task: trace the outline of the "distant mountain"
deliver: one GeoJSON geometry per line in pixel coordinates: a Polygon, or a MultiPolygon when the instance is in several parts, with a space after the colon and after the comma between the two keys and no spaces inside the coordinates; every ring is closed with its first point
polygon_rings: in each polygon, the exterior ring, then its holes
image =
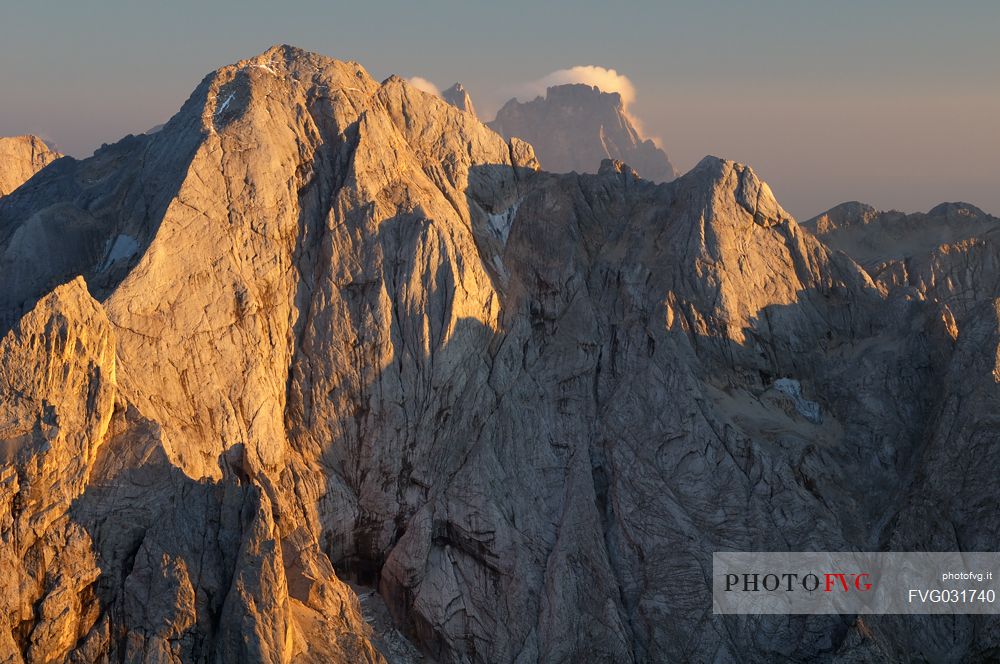
{"type": "Polygon", "coordinates": [[[984,212],[976,206],[963,202],[941,203],[925,213],[908,214],[898,211],[881,211],[859,202],[842,203],[802,224],[829,247],[842,251],[862,265],[876,283],[887,289],[903,289],[915,291],[917,296],[943,302],[955,316],[961,317],[991,293],[1000,293],[1000,219],[984,212]]]}
{"type": "Polygon", "coordinates": [[[53,150],[40,137],[28,135],[14,137],[0,137],[0,197],[7,195],[22,184],[47,165],[63,155],[53,150]]]}
{"type": "Polygon", "coordinates": [[[876,219],[881,213],[870,205],[856,201],[852,201],[840,204],[801,224],[815,233],[826,234],[843,228],[866,224],[876,219]]]}
{"type": "Polygon", "coordinates": [[[642,178],[658,182],[670,181],[676,177],[676,173],[665,152],[650,140],[642,138],[629,118],[619,94],[603,92],[599,88],[583,84],[568,84],[548,87],[546,95],[525,103],[512,99],[503,106],[489,126],[505,137],[518,137],[532,144],[543,169],[554,172],[595,173],[604,159],[622,160],[636,170],[642,178]]]}
{"type": "Polygon", "coordinates": [[[456,82],[453,86],[442,92],[442,97],[445,101],[459,109],[470,113],[476,116],[476,113],[470,96],[461,83],[456,82]]]}

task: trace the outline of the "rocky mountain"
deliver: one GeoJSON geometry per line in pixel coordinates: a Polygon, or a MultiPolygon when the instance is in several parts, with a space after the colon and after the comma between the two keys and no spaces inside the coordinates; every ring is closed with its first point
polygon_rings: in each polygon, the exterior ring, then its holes
{"type": "Polygon", "coordinates": [[[845,252],[865,268],[873,280],[885,290],[904,290],[918,297],[942,302],[957,316],[963,316],[1000,291],[1000,220],[967,203],[942,203],[926,213],[905,214],[897,211],[878,211],[864,204],[853,202],[840,205],[802,224],[831,248],[845,252]]]}
{"type": "Polygon", "coordinates": [[[460,110],[476,115],[476,112],[469,94],[461,84],[456,82],[453,86],[442,92],[442,98],[448,103],[460,110]]]}
{"type": "Polygon", "coordinates": [[[1000,647],[995,617],[713,616],[709,586],[713,550],[991,549],[1000,527],[995,511],[1000,314],[993,290],[958,324],[943,302],[880,286],[865,268],[798,226],[750,167],[710,156],[672,183],[654,184],[620,161],[605,160],[596,174],[542,172],[529,143],[501,137],[469,114],[394,77],[377,83],[359,66],[283,46],[209,74],[160,132],[126,138],[85,160],[62,159],[0,202],[0,451],[0,580],[0,661],[567,662],[988,660],[1000,647]]]}
{"type": "Polygon", "coordinates": [[[0,137],[0,197],[7,195],[29,179],[36,173],[50,163],[63,156],[53,150],[39,137],[27,135],[14,137],[0,137]]]}
{"type": "MultiPolygon", "coordinates": [[[[929,412],[929,423],[914,456],[905,462],[910,481],[901,486],[892,509],[886,513],[881,545],[884,550],[904,551],[917,550],[996,550],[1000,537],[1000,525],[986,505],[995,503],[999,492],[995,469],[1000,462],[1000,430],[995,414],[1000,396],[1000,220],[967,203],[942,203],[926,213],[907,214],[897,211],[879,211],[869,205],[853,202],[842,204],[802,224],[829,246],[856,260],[889,302],[920,302],[940,311],[942,322],[953,342],[929,412]]],[[[877,622],[865,622],[872,628],[875,639],[896,644],[889,650],[901,659],[913,657],[907,643],[916,643],[920,657],[928,661],[989,661],[998,651],[995,620],[964,617],[956,622],[884,616],[877,622]]]]}
{"type": "Polygon", "coordinates": [[[665,152],[650,140],[642,138],[625,110],[621,96],[616,92],[603,92],[599,88],[584,84],[568,84],[548,87],[545,96],[523,103],[513,98],[503,106],[489,126],[505,137],[518,137],[532,144],[543,168],[557,172],[595,173],[604,158],[628,162],[643,178],[656,182],[670,181],[677,175],[665,152]]]}

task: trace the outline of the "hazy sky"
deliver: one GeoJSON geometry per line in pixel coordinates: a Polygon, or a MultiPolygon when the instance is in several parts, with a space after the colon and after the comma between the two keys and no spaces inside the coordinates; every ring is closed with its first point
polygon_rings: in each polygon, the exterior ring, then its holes
{"type": "Polygon", "coordinates": [[[218,67],[251,56],[276,43],[289,43],[342,59],[358,60],[379,80],[392,73],[424,77],[443,87],[461,80],[486,118],[510,92],[553,71],[577,65],[600,65],[630,77],[637,94],[632,109],[650,133],[660,136],[674,164],[684,172],[707,153],[750,163],[772,186],[777,198],[801,220],[842,201],[858,199],[886,209],[922,210],[942,201],[965,200],[1000,215],[1000,0],[825,0],[645,2],[413,2],[399,3],[250,0],[227,2],[176,0],[168,2],[1,0],[0,19],[0,135],[38,133],[74,156],[87,156],[97,146],[163,122],[174,113],[204,75],[218,67]]]}

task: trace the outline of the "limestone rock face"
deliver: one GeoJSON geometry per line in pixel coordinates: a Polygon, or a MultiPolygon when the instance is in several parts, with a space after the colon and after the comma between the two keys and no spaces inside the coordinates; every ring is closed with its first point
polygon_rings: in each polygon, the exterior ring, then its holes
{"type": "Polygon", "coordinates": [[[523,103],[511,98],[488,125],[503,136],[520,138],[533,145],[543,168],[555,172],[595,173],[602,160],[608,158],[628,162],[643,178],[658,182],[668,182],[677,175],[665,152],[650,140],[642,138],[625,109],[619,93],[607,93],[586,84],[568,84],[549,87],[545,96],[523,103]]]}
{"type": "MultiPolygon", "coordinates": [[[[997,484],[987,465],[974,471],[960,497],[926,471],[992,448],[999,318],[991,299],[958,323],[937,300],[882,286],[865,268],[799,227],[751,167],[710,156],[672,183],[655,185],[622,160],[597,161],[598,175],[543,173],[528,142],[503,138],[467,113],[394,77],[377,83],[360,66],[281,46],[208,75],[174,118],[155,134],[127,138],[82,161],[64,159],[0,202],[0,305],[5,335],[0,343],[0,579],[0,661],[411,662],[884,661],[887,656],[939,659],[945,621],[856,620],[847,616],[721,618],[712,614],[708,577],[712,551],[984,547],[995,537],[997,484]],[[362,602],[344,579],[363,584],[362,602]],[[932,508],[932,528],[918,523],[932,508]]],[[[986,659],[995,647],[996,620],[981,617],[953,635],[948,657],[986,659]]]]}
{"type": "Polygon", "coordinates": [[[50,163],[62,156],[48,147],[43,140],[35,136],[28,135],[13,137],[0,137],[0,197],[7,195],[29,179],[36,173],[50,163]]]}
{"type": "Polygon", "coordinates": [[[476,115],[475,109],[470,96],[461,83],[456,82],[453,86],[442,92],[442,98],[447,102],[460,110],[476,115]]]}
{"type": "MultiPolygon", "coordinates": [[[[437,280],[454,318],[425,332],[417,325],[405,333],[428,344],[465,316],[495,318],[499,303],[489,299],[490,281],[472,238],[470,202],[483,195],[491,205],[516,196],[516,170],[537,168],[530,145],[502,139],[473,118],[392,78],[380,86],[356,64],[337,62],[288,48],[279,48],[209,75],[176,116],[157,134],[128,138],[83,161],[68,160],[34,187],[3,199],[1,218],[6,326],[14,335],[47,299],[50,288],[80,273],[97,297],[104,324],[113,330],[115,416],[111,431],[92,435],[110,451],[83,475],[69,465],[82,457],[69,457],[52,475],[80,478],[70,523],[89,535],[83,550],[98,561],[91,579],[90,623],[58,642],[84,661],[103,656],[181,661],[225,658],[234,661],[378,661],[356,597],[335,575],[328,554],[332,533],[319,524],[356,518],[357,504],[339,501],[334,456],[350,452],[330,447],[332,420],[312,421],[314,391],[324,390],[318,414],[335,393],[323,384],[342,378],[310,346],[345,352],[358,342],[334,337],[321,326],[337,323],[351,337],[350,283],[417,246],[422,247],[413,287],[437,280]],[[324,376],[310,376],[314,360],[324,363],[324,376]],[[451,262],[452,272],[439,270],[438,261],[451,262]]],[[[384,291],[375,311],[386,325],[394,308],[384,291]]],[[[87,391],[57,384],[46,388],[64,399],[87,391]]],[[[36,343],[39,363],[60,358],[36,343]]],[[[413,290],[413,316],[424,319],[418,290],[413,290]]],[[[26,645],[14,642],[9,649],[31,659],[26,645]]],[[[14,395],[25,391],[11,378],[5,385],[14,395]]],[[[350,557],[348,547],[337,547],[338,560],[350,557]]]]}
{"type": "Polygon", "coordinates": [[[115,401],[115,336],[106,315],[89,295],[82,279],[77,279],[51,292],[0,341],[0,450],[3,466],[0,476],[0,566],[3,589],[0,593],[0,658],[4,661],[62,661],[79,639],[93,627],[100,611],[93,601],[93,584],[100,575],[92,540],[86,529],[68,516],[72,504],[86,488],[88,477],[110,425],[115,401]]]}

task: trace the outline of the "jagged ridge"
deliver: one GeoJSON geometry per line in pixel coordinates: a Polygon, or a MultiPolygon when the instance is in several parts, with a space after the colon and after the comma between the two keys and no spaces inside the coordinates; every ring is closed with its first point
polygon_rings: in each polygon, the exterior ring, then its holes
{"type": "MultiPolygon", "coordinates": [[[[904,540],[915,514],[930,515],[929,547],[988,541],[995,522],[970,496],[996,493],[985,473],[956,496],[920,472],[925,455],[940,467],[987,442],[970,406],[953,407],[940,387],[968,376],[979,406],[996,397],[996,316],[981,315],[966,338],[943,318],[938,304],[881,290],[859,265],[802,230],[749,167],[710,156],[669,185],[642,180],[624,163],[606,162],[598,175],[540,173],[529,144],[497,135],[468,114],[393,77],[378,84],[359,66],[282,46],[210,74],[159,133],[125,139],[84,161],[62,160],[0,203],[0,269],[20,274],[0,303],[13,322],[0,345],[1,439],[13,453],[0,473],[4,576],[23,590],[4,594],[1,653],[12,661],[156,657],[163,661],[378,661],[393,648],[370,629],[344,576],[375,585],[397,624],[430,658],[441,661],[749,661],[839,659],[875,662],[900,653],[938,655],[937,622],[849,621],[837,616],[733,621],[711,615],[705,572],[715,549],[830,550],[877,547],[904,540]]],[[[953,652],[979,657],[995,646],[991,617],[965,617],[953,652]]]]}

